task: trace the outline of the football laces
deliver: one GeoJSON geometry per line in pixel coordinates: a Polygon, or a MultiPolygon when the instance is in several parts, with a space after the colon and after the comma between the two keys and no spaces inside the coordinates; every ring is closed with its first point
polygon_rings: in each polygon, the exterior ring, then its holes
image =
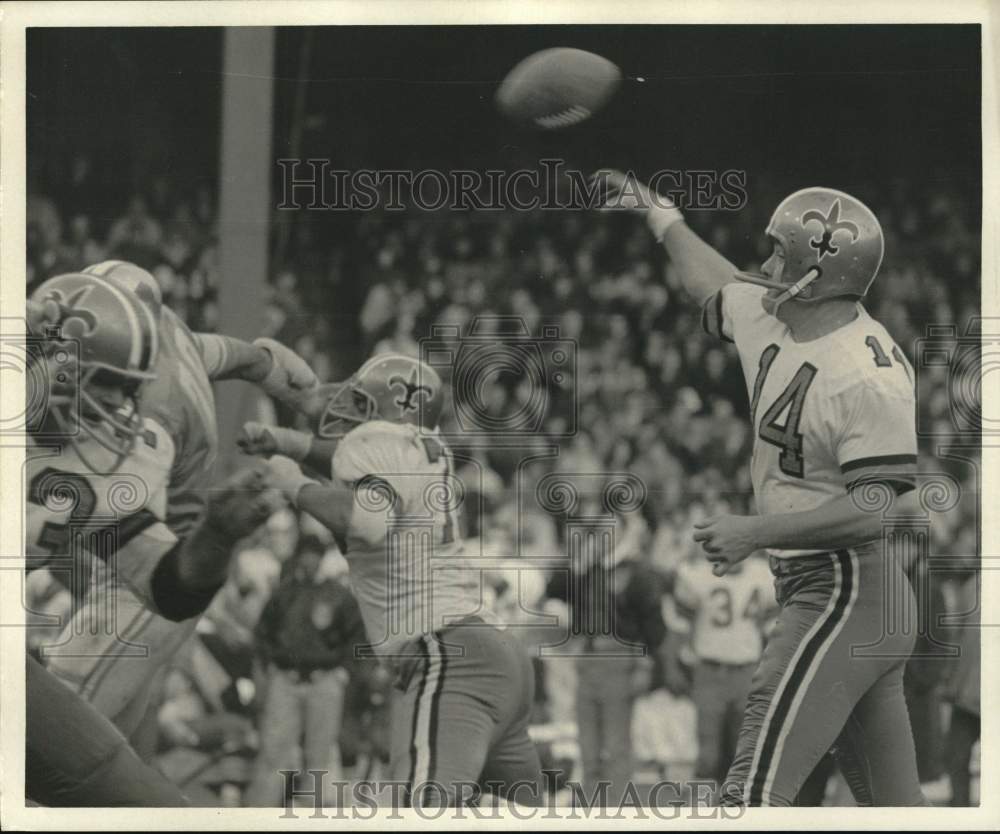
{"type": "Polygon", "coordinates": [[[591,115],[591,111],[587,108],[581,105],[574,105],[566,109],[553,114],[537,117],[534,120],[537,125],[544,128],[563,127],[577,123],[585,119],[591,115]]]}

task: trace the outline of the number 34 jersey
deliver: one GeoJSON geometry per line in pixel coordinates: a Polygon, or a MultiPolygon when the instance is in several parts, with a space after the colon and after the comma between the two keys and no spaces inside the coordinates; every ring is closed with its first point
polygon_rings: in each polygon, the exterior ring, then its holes
{"type": "Polygon", "coordinates": [[[678,568],[674,581],[673,595],[680,612],[691,620],[692,629],[691,642],[695,655],[701,660],[733,665],[757,663],[763,649],[763,627],[766,619],[776,608],[773,579],[766,559],[755,556],[744,561],[738,571],[719,577],[713,574],[711,564],[701,558],[684,563],[678,568]]]}
{"type": "MultiPolygon", "coordinates": [[[[797,343],[786,326],[763,309],[761,302],[765,289],[735,282],[724,287],[704,305],[703,322],[706,332],[736,344],[747,385],[755,439],[751,471],[758,513],[773,514],[810,510],[845,494],[848,489],[868,481],[877,481],[905,489],[914,484],[917,455],[913,369],[887,331],[858,304],[856,319],[821,338],[797,343]]],[[[772,550],[770,554],[783,558],[821,551],[772,550]]]]}
{"type": "Polygon", "coordinates": [[[463,492],[454,474],[453,456],[441,439],[413,426],[373,420],[352,430],[339,443],[332,460],[333,479],[354,488],[354,504],[344,552],[350,568],[351,584],[358,600],[374,652],[386,656],[395,654],[408,642],[473,614],[494,622],[494,616],[482,607],[482,570],[465,559],[456,516],[463,492]]]}

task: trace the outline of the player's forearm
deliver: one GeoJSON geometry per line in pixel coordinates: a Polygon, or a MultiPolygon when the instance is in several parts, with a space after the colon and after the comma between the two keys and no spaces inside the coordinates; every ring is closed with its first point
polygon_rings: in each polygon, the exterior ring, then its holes
{"type": "Polygon", "coordinates": [[[332,458],[337,446],[338,441],[319,438],[312,436],[308,451],[302,462],[311,469],[325,477],[329,477],[332,458]]]}
{"type": "Polygon", "coordinates": [[[237,338],[215,334],[196,333],[195,337],[202,351],[210,378],[214,381],[237,379],[257,384],[266,378],[273,364],[271,354],[265,349],[237,338]]]}
{"type": "Polygon", "coordinates": [[[701,305],[723,286],[734,281],[737,268],[724,256],[704,241],[683,222],[675,222],[667,228],[661,239],[663,245],[676,269],[685,290],[695,303],[701,305]]]}
{"type": "MultiPolygon", "coordinates": [[[[764,516],[760,517],[757,535],[760,548],[789,549],[835,549],[856,546],[879,538],[882,534],[886,517],[884,509],[876,512],[862,510],[851,495],[845,495],[813,510],[764,516]]],[[[910,492],[894,498],[893,513],[905,514],[915,509],[915,493],[910,492]]]]}
{"type": "Polygon", "coordinates": [[[308,483],[299,489],[294,502],[297,507],[313,516],[331,531],[335,536],[346,537],[350,523],[354,502],[353,491],[340,485],[308,483]]]}

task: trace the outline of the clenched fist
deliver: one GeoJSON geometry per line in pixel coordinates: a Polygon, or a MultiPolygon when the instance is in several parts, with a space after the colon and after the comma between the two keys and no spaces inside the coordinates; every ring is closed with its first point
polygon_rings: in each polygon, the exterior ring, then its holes
{"type": "Polygon", "coordinates": [[[241,538],[252,532],[272,514],[284,504],[283,495],[268,482],[266,469],[261,465],[251,468],[240,470],[210,490],[206,504],[205,521],[219,531],[223,532],[234,540],[241,538]]]}
{"type": "Polygon", "coordinates": [[[262,389],[269,395],[293,407],[298,409],[303,402],[309,399],[309,395],[318,384],[318,379],[308,363],[292,350],[274,339],[266,338],[258,338],[253,342],[254,346],[261,348],[270,354],[272,361],[271,370],[261,382],[262,389]]]}
{"type": "Polygon", "coordinates": [[[291,429],[267,425],[258,422],[250,421],[244,424],[236,439],[237,446],[247,454],[268,457],[275,454],[281,454],[298,461],[302,460],[308,455],[312,439],[308,434],[291,429]]]}

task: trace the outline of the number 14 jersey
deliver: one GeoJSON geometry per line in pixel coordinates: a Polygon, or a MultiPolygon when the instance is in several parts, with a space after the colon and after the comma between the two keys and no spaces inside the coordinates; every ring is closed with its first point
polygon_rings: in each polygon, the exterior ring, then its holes
{"type": "MultiPolygon", "coordinates": [[[[917,456],[913,370],[883,326],[869,316],[859,303],[856,319],[821,338],[797,343],[786,326],[763,309],[761,302],[765,289],[737,282],[725,286],[705,304],[702,323],[707,332],[736,344],[747,385],[754,433],[751,475],[759,514],[786,513],[814,509],[866,481],[877,481],[905,489],[913,486],[917,456]]],[[[823,551],[771,550],[771,556],[788,557],[823,551]]]]}

